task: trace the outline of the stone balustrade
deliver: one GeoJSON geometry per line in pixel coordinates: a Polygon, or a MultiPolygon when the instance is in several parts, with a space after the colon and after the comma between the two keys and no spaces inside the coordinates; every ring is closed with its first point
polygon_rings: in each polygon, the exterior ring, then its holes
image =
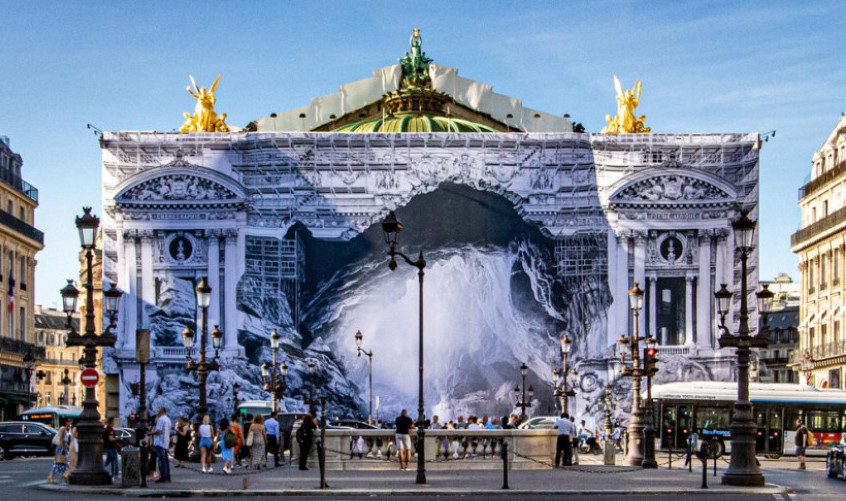
{"type": "MultiPolygon", "coordinates": [[[[501,449],[503,442],[508,444],[509,464],[512,469],[537,469],[548,468],[554,459],[557,430],[426,430],[424,446],[427,469],[442,469],[458,467],[464,469],[493,469],[502,467],[501,449]]],[[[325,441],[327,470],[357,470],[398,468],[394,430],[371,430],[327,429],[325,441]]],[[[309,459],[309,467],[317,467],[316,447],[312,447],[309,459]]],[[[294,440],[292,455],[294,463],[299,456],[299,447],[294,440]]],[[[416,432],[411,430],[412,450],[416,447],[416,432]]],[[[416,455],[411,460],[410,469],[416,469],[416,455]]],[[[319,439],[320,429],[315,434],[315,443],[319,439]]]]}

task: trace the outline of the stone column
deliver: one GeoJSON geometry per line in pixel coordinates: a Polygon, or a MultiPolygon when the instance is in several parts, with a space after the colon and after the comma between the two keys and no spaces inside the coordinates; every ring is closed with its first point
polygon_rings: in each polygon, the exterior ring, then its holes
{"type": "MultiPolygon", "coordinates": [[[[118,316],[118,324],[115,333],[117,337],[116,346],[116,350],[119,351],[123,349],[128,337],[125,330],[126,326],[125,311],[126,306],[130,301],[128,294],[123,297],[119,306],[122,314],[118,316]]],[[[122,266],[123,262],[117,266],[116,272],[117,280],[116,287],[128,293],[127,274],[126,266],[122,266]]],[[[125,259],[124,239],[124,235],[122,227],[118,226],[116,234],[116,252],[119,260],[125,259]]]]}
{"type": "Polygon", "coordinates": [[[693,284],[695,276],[691,274],[686,274],[685,279],[686,283],[685,296],[685,345],[692,346],[694,341],[693,339],[694,323],[694,301],[693,303],[694,289],[693,284]]]}
{"type": "Polygon", "coordinates": [[[649,332],[656,340],[658,335],[657,324],[657,305],[658,301],[657,292],[657,275],[652,274],[648,277],[649,283],[649,289],[648,293],[649,301],[649,332]]]}
{"type": "Polygon", "coordinates": [[[618,232],[617,237],[619,244],[617,247],[617,271],[616,276],[617,286],[614,292],[615,301],[613,305],[613,313],[617,320],[617,331],[608,335],[615,341],[622,334],[629,334],[629,302],[628,298],[629,280],[629,257],[630,235],[626,232],[618,232]]]}
{"type": "Polygon", "coordinates": [[[154,279],[152,267],[153,263],[152,248],[153,231],[147,230],[142,232],[141,237],[141,274],[142,324],[143,328],[148,328],[150,324],[148,313],[148,306],[155,306],[155,296],[154,279]]]}
{"type": "MultiPolygon", "coordinates": [[[[639,231],[635,233],[634,271],[634,282],[640,284],[641,289],[647,286],[645,279],[646,239],[646,233],[639,231]]],[[[646,321],[645,315],[642,314],[638,317],[640,333],[646,333],[645,327],[646,321]]]]}
{"type": "Polygon", "coordinates": [[[137,266],[136,243],[135,232],[131,230],[125,233],[124,237],[125,252],[121,255],[124,256],[124,262],[120,265],[127,280],[122,289],[127,293],[122,312],[120,316],[125,319],[123,334],[125,338],[123,345],[124,350],[131,351],[133,358],[136,345],[135,334],[138,324],[138,297],[139,292],[137,286],[137,266]]]}
{"type": "Polygon", "coordinates": [[[224,348],[234,348],[238,346],[237,340],[236,291],[239,277],[238,272],[237,240],[238,236],[237,230],[226,230],[225,236],[224,293],[224,303],[223,316],[225,325],[224,336],[224,348]]]}
{"type": "Polygon", "coordinates": [[[618,266],[618,248],[620,244],[613,230],[607,230],[607,245],[608,267],[607,277],[609,289],[612,295],[613,301],[608,313],[606,339],[606,345],[613,344],[616,340],[619,330],[618,324],[619,320],[615,314],[615,308],[620,300],[618,288],[619,275],[618,266]]]}
{"type": "Polygon", "coordinates": [[[725,230],[718,230],[715,234],[718,243],[717,247],[716,264],[715,277],[716,275],[716,287],[718,291],[722,284],[727,284],[727,288],[732,285],[731,280],[727,279],[731,275],[730,266],[731,261],[728,259],[727,240],[725,230]]]}
{"type": "Polygon", "coordinates": [[[209,324],[213,330],[215,324],[219,325],[221,320],[220,302],[221,292],[220,288],[219,243],[218,237],[219,233],[217,230],[207,230],[206,233],[208,253],[208,270],[207,274],[208,278],[208,283],[212,290],[210,303],[208,311],[209,319],[209,324]]]}
{"type": "Polygon", "coordinates": [[[708,350],[712,348],[711,335],[712,330],[711,313],[711,308],[714,301],[711,289],[711,237],[709,232],[700,231],[699,250],[699,271],[697,283],[697,319],[696,323],[697,329],[697,335],[696,342],[697,350],[708,350]]]}

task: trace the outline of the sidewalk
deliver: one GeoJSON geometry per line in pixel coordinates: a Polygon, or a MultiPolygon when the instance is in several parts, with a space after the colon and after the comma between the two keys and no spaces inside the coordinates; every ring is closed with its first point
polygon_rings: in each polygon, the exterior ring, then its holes
{"type": "Polygon", "coordinates": [[[217,466],[213,474],[203,474],[194,469],[172,469],[173,483],[148,483],[148,489],[133,488],[123,489],[117,485],[93,487],[43,484],[37,487],[43,490],[76,493],[148,497],[165,495],[182,497],[227,496],[291,496],[454,495],[595,495],[665,494],[669,493],[700,494],[712,496],[723,493],[784,494],[790,490],[772,483],[760,488],[741,488],[720,485],[720,476],[713,477],[710,469],[708,475],[708,490],[701,489],[701,466],[691,473],[681,468],[648,470],[624,466],[604,466],[600,464],[584,464],[563,469],[509,471],[509,490],[502,490],[503,479],[502,470],[467,470],[457,461],[454,468],[427,471],[427,485],[416,485],[415,464],[409,470],[327,471],[328,490],[319,490],[319,470],[299,471],[296,467],[288,466],[256,472],[237,469],[230,475],[223,475],[217,466]]]}

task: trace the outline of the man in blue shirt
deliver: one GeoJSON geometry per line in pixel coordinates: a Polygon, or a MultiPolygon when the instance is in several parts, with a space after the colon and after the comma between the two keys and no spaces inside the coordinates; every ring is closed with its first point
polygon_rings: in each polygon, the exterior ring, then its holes
{"type": "Polygon", "coordinates": [[[553,428],[558,430],[558,435],[556,444],[555,467],[559,467],[563,455],[563,466],[568,466],[572,465],[571,442],[571,435],[572,429],[571,422],[567,413],[562,413],[560,418],[554,423],[553,428]]]}
{"type": "Polygon", "coordinates": [[[168,457],[168,450],[170,442],[170,436],[172,427],[172,423],[166,414],[166,409],[162,406],[158,412],[157,418],[154,430],[151,434],[154,436],[153,443],[158,461],[160,477],[156,482],[171,482],[170,467],[168,457]]]}
{"type": "Polygon", "coordinates": [[[274,466],[277,467],[281,466],[279,460],[279,443],[280,445],[279,436],[279,425],[277,419],[278,413],[277,411],[273,411],[268,419],[263,422],[266,430],[267,440],[267,446],[269,450],[273,455],[274,459],[274,466]]]}

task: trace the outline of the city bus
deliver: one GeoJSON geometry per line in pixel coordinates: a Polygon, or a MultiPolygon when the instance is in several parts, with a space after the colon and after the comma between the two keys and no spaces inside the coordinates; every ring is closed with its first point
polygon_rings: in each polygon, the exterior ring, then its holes
{"type": "MultiPolygon", "coordinates": [[[[794,455],[796,420],[802,418],[810,432],[807,454],[824,456],[832,442],[839,442],[846,429],[846,391],[834,389],[818,389],[797,384],[777,383],[750,383],[750,400],[753,406],[753,416],[758,427],[756,453],[775,456],[794,455]]],[[[717,447],[717,456],[730,451],[730,425],[737,394],[737,382],[678,382],[653,386],[652,392],[659,447],[664,450],[683,450],[687,448],[686,441],[692,430],[696,430],[701,440],[711,438],[717,447]]]]}
{"type": "Polygon", "coordinates": [[[21,420],[26,421],[33,421],[48,425],[53,428],[58,429],[62,426],[67,418],[71,418],[74,422],[78,420],[82,412],[83,408],[77,406],[58,405],[54,406],[48,406],[31,409],[22,413],[21,420]]]}

